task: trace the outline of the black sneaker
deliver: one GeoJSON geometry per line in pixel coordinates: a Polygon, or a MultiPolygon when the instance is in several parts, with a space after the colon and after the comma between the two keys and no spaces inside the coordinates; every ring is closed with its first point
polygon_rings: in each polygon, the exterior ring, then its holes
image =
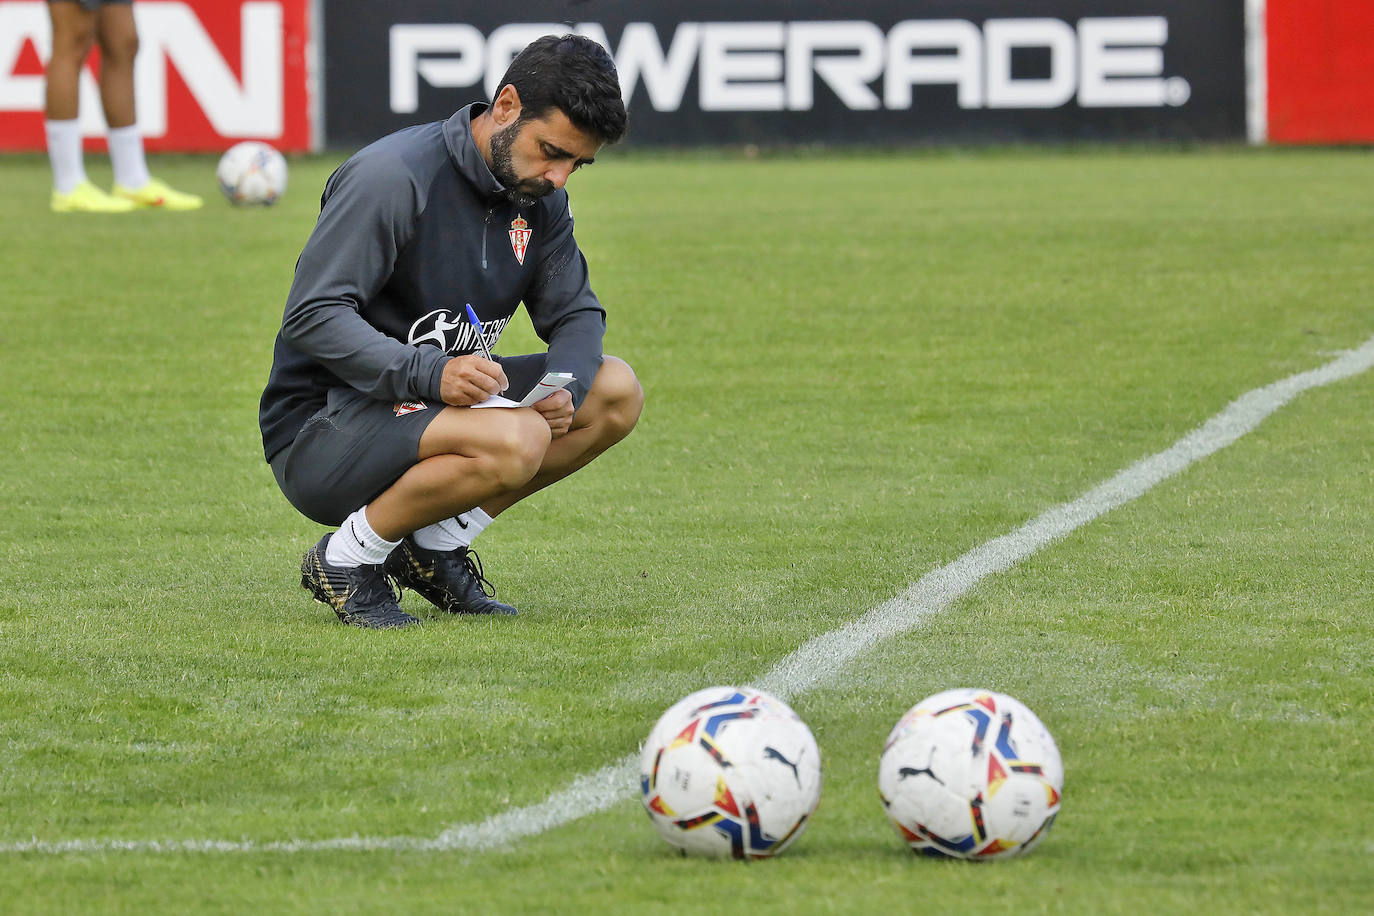
{"type": "Polygon", "coordinates": [[[305,553],[301,566],[301,585],[319,601],[330,606],[344,623],[357,627],[381,629],[400,628],[419,623],[418,619],[404,612],[399,605],[399,592],[393,587],[382,565],[365,565],[353,568],[333,566],[325,562],[326,548],[330,535],[326,535],[305,553]]]}
{"type": "Polygon", "coordinates": [[[465,547],[449,551],[436,551],[422,548],[407,536],[388,558],[384,569],[403,586],[410,588],[442,610],[455,614],[493,614],[514,615],[518,613],[515,607],[494,600],[495,589],[484,577],[480,561],[475,553],[465,547]]]}

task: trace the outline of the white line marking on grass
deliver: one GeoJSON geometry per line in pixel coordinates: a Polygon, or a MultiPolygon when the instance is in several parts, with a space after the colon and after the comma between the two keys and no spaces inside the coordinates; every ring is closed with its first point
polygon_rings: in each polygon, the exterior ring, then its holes
{"type": "MultiPolygon", "coordinates": [[[[1011,533],[993,539],[924,576],[905,591],[847,625],[815,638],[784,658],[757,682],[758,686],[787,699],[832,680],[852,659],[884,640],[914,628],[962,596],[987,577],[1006,570],[1056,540],[1147,492],[1159,483],[1236,441],[1302,392],[1352,377],[1374,367],[1374,337],[1323,366],[1248,392],[1167,449],[1141,460],[1074,500],[1053,507],[1011,533]]],[[[154,853],[290,853],[333,850],[476,851],[502,847],[600,811],[631,796],[638,774],[638,754],[631,754],[599,770],[577,777],[570,785],[535,804],[512,809],[475,824],[459,824],[433,837],[348,837],[267,842],[206,840],[154,841],[102,839],[0,843],[0,853],[87,853],[120,851],[154,853]]]]}
{"type": "Polygon", "coordinates": [[[1166,450],[1141,460],[1074,500],[1055,506],[1011,533],[990,540],[947,565],[925,575],[902,594],[877,607],[850,624],[817,637],[781,661],[758,685],[785,697],[808,690],[834,674],[838,668],[878,642],[911,629],[972,589],[981,579],[1006,570],[1048,544],[1141,495],[1196,462],[1233,443],[1302,392],[1364,372],[1374,365],[1373,337],[1357,349],[1344,354],[1324,366],[1248,392],[1166,450]]]}

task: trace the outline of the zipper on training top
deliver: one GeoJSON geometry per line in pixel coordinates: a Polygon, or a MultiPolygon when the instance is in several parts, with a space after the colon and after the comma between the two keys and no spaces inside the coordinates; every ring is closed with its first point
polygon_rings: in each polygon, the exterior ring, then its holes
{"type": "Polygon", "coordinates": [[[482,236],[481,266],[483,270],[487,270],[487,237],[491,218],[494,213],[495,206],[494,205],[487,208],[484,220],[484,228],[482,236]]]}

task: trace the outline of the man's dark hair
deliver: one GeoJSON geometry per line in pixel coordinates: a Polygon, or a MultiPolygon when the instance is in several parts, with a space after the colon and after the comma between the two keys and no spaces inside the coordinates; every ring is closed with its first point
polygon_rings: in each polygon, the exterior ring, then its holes
{"type": "Polygon", "coordinates": [[[585,37],[570,34],[561,36],[544,36],[529,44],[511,63],[496,90],[497,96],[507,84],[515,87],[522,106],[520,121],[543,117],[551,107],[560,109],[577,128],[607,143],[615,143],[623,137],[627,128],[627,115],[614,62],[603,46],[585,37]]]}

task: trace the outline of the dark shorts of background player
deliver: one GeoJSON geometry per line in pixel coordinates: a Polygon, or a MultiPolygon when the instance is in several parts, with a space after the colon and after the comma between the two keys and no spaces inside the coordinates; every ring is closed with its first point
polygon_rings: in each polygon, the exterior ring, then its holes
{"type": "Polygon", "coordinates": [[[78,2],[81,7],[90,12],[95,12],[100,7],[104,5],[130,5],[133,0],[48,0],[49,3],[58,2],[78,2]]]}
{"type": "MultiPolygon", "coordinates": [[[[326,405],[306,422],[290,446],[275,455],[270,465],[278,484],[288,501],[307,518],[326,526],[338,526],[350,514],[373,500],[418,462],[419,442],[426,428],[446,405],[437,401],[394,402],[375,399],[347,386],[330,389],[326,405]]],[[[544,375],[547,353],[498,358],[509,382],[507,394],[519,399],[544,375]]]]}

